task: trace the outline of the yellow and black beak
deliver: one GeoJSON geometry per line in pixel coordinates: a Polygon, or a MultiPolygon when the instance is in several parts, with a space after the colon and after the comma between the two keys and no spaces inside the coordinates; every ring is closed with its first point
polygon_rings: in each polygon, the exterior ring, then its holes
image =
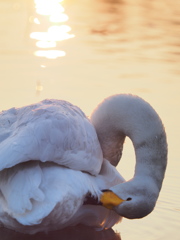
{"type": "Polygon", "coordinates": [[[122,199],[116,195],[113,191],[109,190],[105,190],[101,191],[103,192],[101,196],[100,201],[103,204],[101,205],[109,209],[113,209],[114,207],[119,205],[120,204],[126,200],[124,200],[122,199]]]}
{"type": "Polygon", "coordinates": [[[120,198],[112,191],[107,189],[108,190],[102,190],[102,194],[100,198],[100,202],[98,199],[93,197],[92,195],[88,194],[86,197],[85,202],[84,200],[84,205],[101,205],[108,209],[112,209],[116,206],[117,206],[123,202],[126,201],[120,198]]]}

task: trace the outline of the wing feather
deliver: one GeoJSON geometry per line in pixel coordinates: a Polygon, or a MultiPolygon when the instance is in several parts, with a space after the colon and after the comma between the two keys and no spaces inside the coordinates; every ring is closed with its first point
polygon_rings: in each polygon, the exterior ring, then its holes
{"type": "Polygon", "coordinates": [[[95,130],[93,126],[80,109],[67,102],[58,100],[44,100],[42,102],[18,109],[10,110],[0,113],[0,128],[1,132],[0,137],[0,170],[11,167],[19,163],[31,160],[39,160],[43,162],[50,161],[77,170],[86,171],[94,175],[99,173],[103,159],[101,149],[95,130]]]}

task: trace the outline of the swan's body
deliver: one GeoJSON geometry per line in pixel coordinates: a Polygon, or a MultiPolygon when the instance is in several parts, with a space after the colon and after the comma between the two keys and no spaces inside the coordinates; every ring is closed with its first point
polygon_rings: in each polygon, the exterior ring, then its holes
{"type": "Polygon", "coordinates": [[[37,231],[45,231],[63,228],[63,227],[80,223],[84,223],[97,228],[106,228],[110,227],[119,221],[120,217],[114,212],[100,206],[95,206],[83,205],[87,195],[91,194],[96,198],[100,198],[101,189],[108,188],[123,181],[121,177],[113,166],[107,161],[103,160],[102,153],[95,130],[91,123],[80,109],[65,101],[51,100],[46,100],[39,103],[18,109],[13,108],[7,111],[2,112],[0,116],[0,191],[0,222],[7,227],[18,231],[34,233],[37,231]]]}
{"type": "Polygon", "coordinates": [[[0,223],[6,227],[19,231],[31,233],[58,229],[80,223],[97,228],[109,228],[119,221],[122,215],[129,218],[143,217],[153,210],[156,201],[160,190],[165,171],[167,150],[165,134],[161,121],[153,109],[141,99],[126,95],[118,95],[107,100],[94,111],[92,118],[93,126],[80,109],[65,101],[51,100],[46,100],[36,104],[17,109],[13,108],[0,114],[0,223]],[[133,141],[136,153],[137,161],[134,179],[127,183],[112,165],[117,165],[121,153],[125,135],[129,136],[133,141]],[[101,206],[84,205],[87,195],[100,199],[102,194],[101,189],[112,189],[120,198],[131,200],[124,202],[111,210],[101,206]]]}

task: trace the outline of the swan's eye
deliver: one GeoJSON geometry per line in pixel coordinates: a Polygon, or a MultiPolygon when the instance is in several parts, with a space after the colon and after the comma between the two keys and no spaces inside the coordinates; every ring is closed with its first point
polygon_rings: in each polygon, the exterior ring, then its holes
{"type": "Polygon", "coordinates": [[[112,192],[112,190],[108,189],[104,189],[100,191],[104,192],[112,192]]]}
{"type": "Polygon", "coordinates": [[[129,198],[126,199],[126,201],[129,201],[133,199],[129,197],[129,198]]]}

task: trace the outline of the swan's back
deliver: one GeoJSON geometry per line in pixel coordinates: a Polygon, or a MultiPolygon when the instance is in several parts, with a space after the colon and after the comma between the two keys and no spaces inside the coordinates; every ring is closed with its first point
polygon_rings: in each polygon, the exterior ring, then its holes
{"type": "Polygon", "coordinates": [[[0,114],[0,170],[11,167],[19,163],[31,160],[39,160],[42,162],[50,161],[76,170],[86,171],[94,175],[99,173],[103,159],[102,157],[102,153],[96,133],[92,125],[81,110],[77,107],[65,101],[57,100],[44,100],[42,102],[18,109],[13,108],[0,114]]]}

